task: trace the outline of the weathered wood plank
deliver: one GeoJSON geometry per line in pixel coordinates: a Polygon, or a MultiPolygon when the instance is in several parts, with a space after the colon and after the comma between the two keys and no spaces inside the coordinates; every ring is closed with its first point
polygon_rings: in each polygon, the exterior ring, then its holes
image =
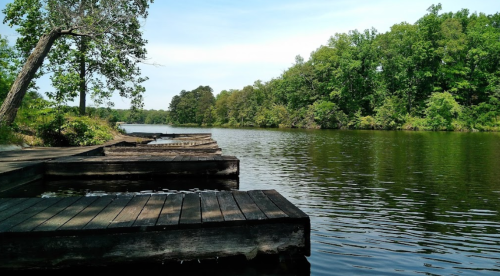
{"type": "Polygon", "coordinates": [[[264,215],[264,214],[258,207],[252,199],[247,192],[241,191],[233,191],[233,195],[239,207],[247,220],[264,220],[268,218],[264,215]]]}
{"type": "Polygon", "coordinates": [[[151,196],[147,203],[144,207],[142,211],[132,226],[154,226],[156,223],[160,214],[165,201],[168,195],[156,194],[151,196]]]}
{"type": "Polygon", "coordinates": [[[222,215],[216,193],[214,192],[205,192],[200,195],[201,200],[202,222],[205,223],[215,223],[224,221],[224,217],[222,215]]]}
{"type": "Polygon", "coordinates": [[[10,229],[9,232],[27,232],[31,231],[66,208],[81,198],[79,197],[66,197],[63,198],[55,204],[43,211],[37,214],[28,220],[21,223],[10,229]]]}
{"type": "Polygon", "coordinates": [[[119,176],[119,177],[132,175],[137,176],[155,177],[175,175],[204,176],[222,176],[235,177],[239,175],[239,160],[234,158],[230,160],[198,161],[194,162],[186,160],[191,160],[191,156],[179,155],[169,162],[164,161],[162,156],[130,156],[124,157],[102,156],[61,158],[65,160],[54,160],[46,162],[46,168],[45,175],[49,177],[76,177],[119,176]]]}
{"type": "Polygon", "coordinates": [[[139,195],[134,197],[130,200],[128,204],[122,211],[111,223],[107,228],[115,228],[128,227],[132,226],[138,216],[149,199],[150,195],[139,195]]]}
{"type": "Polygon", "coordinates": [[[245,221],[245,217],[241,212],[231,192],[219,192],[218,191],[217,196],[221,210],[222,213],[225,221],[230,222],[232,222],[245,221]]]}
{"type": "Polygon", "coordinates": [[[223,160],[222,156],[214,156],[214,160],[218,161],[222,161],[223,160]]]}
{"type": "Polygon", "coordinates": [[[18,204],[14,205],[7,209],[1,212],[0,213],[0,222],[5,220],[14,215],[37,203],[39,199],[37,198],[30,198],[27,200],[22,201],[18,204]]]}
{"type": "Polygon", "coordinates": [[[251,190],[253,191],[248,191],[248,193],[253,200],[259,208],[259,209],[263,211],[266,216],[271,219],[285,218],[289,216],[285,214],[285,213],[270,200],[262,191],[258,190],[251,190]]]}
{"type": "Polygon", "coordinates": [[[174,157],[172,161],[181,161],[183,157],[182,155],[178,155],[174,157]]]}
{"type": "MultiPolygon", "coordinates": [[[[35,265],[43,266],[38,271],[48,270],[54,273],[50,268],[69,267],[66,271],[80,272],[79,267],[86,266],[97,267],[91,271],[99,271],[99,267],[106,267],[110,264],[118,265],[123,264],[133,265],[135,261],[140,264],[145,261],[153,263],[155,267],[163,262],[176,262],[180,260],[201,260],[202,265],[205,259],[245,256],[249,260],[254,259],[259,253],[270,254],[277,254],[284,253],[282,249],[291,249],[296,256],[303,258],[304,254],[303,226],[298,223],[281,223],[275,224],[243,225],[223,228],[213,227],[202,228],[172,229],[168,231],[143,231],[113,234],[78,235],[80,236],[62,235],[54,237],[44,236],[34,239],[27,239],[23,237],[14,237],[2,240],[0,244],[0,268],[25,269],[35,265]]],[[[188,269],[185,275],[190,274],[188,269]]]]}
{"type": "Polygon", "coordinates": [[[181,214],[180,221],[180,225],[201,225],[201,215],[200,202],[200,198],[198,193],[189,193],[184,196],[183,204],[181,214]]]}
{"type": "Polygon", "coordinates": [[[105,196],[99,197],[82,211],[72,218],[58,229],[58,230],[62,231],[67,230],[77,230],[82,229],[93,219],[107,206],[111,203],[116,196],[105,196]]]}
{"type": "Polygon", "coordinates": [[[116,198],[102,211],[83,228],[87,230],[94,229],[103,229],[107,228],[110,224],[118,215],[130,201],[133,196],[131,195],[121,195],[116,198]]]}
{"type": "MultiPolygon", "coordinates": [[[[11,206],[18,204],[26,200],[28,200],[28,198],[1,198],[0,201],[0,212],[1,212],[7,209],[11,208],[11,206]]],[[[1,221],[1,216],[0,219],[1,221]]]]}
{"type": "Polygon", "coordinates": [[[75,202],[66,208],[34,229],[37,231],[53,231],[57,230],[57,229],[83,210],[89,205],[97,199],[97,197],[81,197],[75,202]]]}
{"type": "Polygon", "coordinates": [[[183,194],[171,194],[168,195],[163,208],[161,212],[156,225],[159,226],[167,226],[178,225],[179,223],[181,211],[182,210],[183,194]]]}
{"type": "Polygon", "coordinates": [[[264,194],[265,194],[284,212],[291,218],[308,218],[308,215],[306,214],[305,213],[275,190],[263,190],[264,194]]]}
{"type": "Polygon", "coordinates": [[[291,218],[296,219],[303,222],[305,227],[304,231],[305,249],[305,256],[310,256],[311,252],[310,235],[311,230],[310,225],[310,217],[275,190],[264,190],[263,192],[284,212],[291,218]]]}
{"type": "Polygon", "coordinates": [[[61,198],[50,198],[46,199],[39,199],[37,203],[26,209],[16,214],[1,222],[0,223],[0,232],[5,232],[17,225],[29,219],[35,215],[61,200],[61,198]]]}

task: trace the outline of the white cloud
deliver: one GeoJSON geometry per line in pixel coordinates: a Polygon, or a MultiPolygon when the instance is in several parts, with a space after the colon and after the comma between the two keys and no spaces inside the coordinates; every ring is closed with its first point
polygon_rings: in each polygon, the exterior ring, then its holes
{"type": "Polygon", "coordinates": [[[151,62],[164,65],[175,64],[236,64],[240,65],[249,64],[261,64],[264,66],[267,64],[288,64],[294,61],[294,57],[299,54],[308,59],[311,52],[315,50],[320,46],[326,43],[330,35],[325,33],[314,34],[305,35],[252,43],[242,43],[215,45],[186,45],[166,44],[160,43],[148,45],[148,54],[151,62]]]}

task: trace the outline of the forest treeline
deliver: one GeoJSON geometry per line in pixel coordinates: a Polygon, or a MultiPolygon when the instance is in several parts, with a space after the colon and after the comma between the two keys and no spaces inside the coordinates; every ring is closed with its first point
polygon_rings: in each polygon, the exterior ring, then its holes
{"type": "Polygon", "coordinates": [[[181,91],[179,95],[174,96],[169,106],[168,122],[174,124],[190,124],[220,126],[243,126],[307,128],[438,130],[479,131],[500,131],[500,14],[487,15],[482,13],[472,13],[465,8],[457,12],[439,13],[443,7],[439,4],[431,6],[426,14],[413,24],[405,22],[393,25],[385,34],[372,28],[361,32],[357,30],[333,35],[325,45],[312,52],[308,60],[298,55],[293,65],[277,77],[265,82],[259,80],[241,89],[222,91],[215,96],[210,86],[201,86],[191,91],[181,91]]]}

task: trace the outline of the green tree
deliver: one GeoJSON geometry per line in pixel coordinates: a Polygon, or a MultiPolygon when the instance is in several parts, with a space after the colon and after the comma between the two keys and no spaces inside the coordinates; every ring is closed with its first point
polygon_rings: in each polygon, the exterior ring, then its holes
{"type": "MultiPolygon", "coordinates": [[[[14,121],[17,111],[28,88],[55,42],[62,37],[84,37],[100,45],[109,45],[108,50],[121,51],[128,56],[134,56],[127,43],[130,35],[127,28],[135,29],[134,25],[138,24],[138,19],[147,17],[149,4],[153,0],[105,0],[101,1],[83,0],[15,0],[11,3],[8,3],[3,11],[5,15],[4,23],[8,23],[11,27],[18,26],[17,31],[22,35],[16,43],[25,55],[26,60],[0,109],[0,122],[10,125],[14,121]]],[[[138,103],[141,97],[134,97],[133,105],[138,103]]],[[[74,83],[74,74],[71,74],[71,80],[67,83],[74,83]]],[[[82,84],[81,80],[78,84],[82,84]]]]}
{"type": "Polygon", "coordinates": [[[182,90],[179,95],[175,95],[172,99],[169,105],[169,121],[175,124],[183,124],[194,123],[199,125],[206,124],[210,124],[213,120],[212,115],[212,111],[215,100],[212,89],[208,86],[199,86],[199,87],[191,91],[182,90]]]}
{"type": "Polygon", "coordinates": [[[8,45],[8,40],[0,35],[0,103],[5,99],[14,79],[13,68],[12,69],[13,62],[15,58],[15,50],[8,45]]]}

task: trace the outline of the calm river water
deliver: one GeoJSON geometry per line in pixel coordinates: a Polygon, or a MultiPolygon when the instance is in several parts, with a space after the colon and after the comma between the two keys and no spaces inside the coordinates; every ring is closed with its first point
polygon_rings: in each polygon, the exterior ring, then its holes
{"type": "MultiPolygon", "coordinates": [[[[292,264],[284,262],[242,265],[218,264],[205,266],[194,263],[155,267],[124,267],[92,270],[85,272],[93,274],[110,273],[123,275],[133,273],[167,275],[268,275],[500,275],[500,133],[414,132],[392,131],[368,131],[200,128],[182,128],[163,125],[122,125],[126,132],[182,133],[211,133],[225,155],[233,155],[240,159],[240,190],[275,189],[309,215],[311,219],[311,256],[292,264]]],[[[64,191],[63,190],[40,190],[41,195],[62,193],[79,194],[77,190],[64,191]]],[[[117,183],[119,189],[142,183],[117,183]]],[[[83,194],[112,192],[87,190],[83,194]]],[[[71,269],[60,275],[75,272],[71,269]]],[[[107,189],[113,185],[105,183],[107,189]]]]}
{"type": "Polygon", "coordinates": [[[194,128],[177,128],[161,125],[123,125],[127,132],[197,133],[210,132],[221,148],[223,154],[240,158],[240,190],[263,189],[275,189],[294,203],[311,217],[311,255],[308,259],[311,275],[491,275],[500,274],[500,133],[486,133],[309,130],[194,128]]]}
{"type": "MultiPolygon", "coordinates": [[[[126,132],[198,133],[210,132],[222,149],[223,155],[234,155],[240,159],[240,190],[263,189],[276,189],[311,217],[311,256],[307,258],[309,265],[306,274],[321,275],[500,275],[500,133],[486,133],[310,130],[196,128],[181,128],[162,125],[122,125],[126,132]]],[[[271,275],[269,271],[261,274],[271,275]]]]}

